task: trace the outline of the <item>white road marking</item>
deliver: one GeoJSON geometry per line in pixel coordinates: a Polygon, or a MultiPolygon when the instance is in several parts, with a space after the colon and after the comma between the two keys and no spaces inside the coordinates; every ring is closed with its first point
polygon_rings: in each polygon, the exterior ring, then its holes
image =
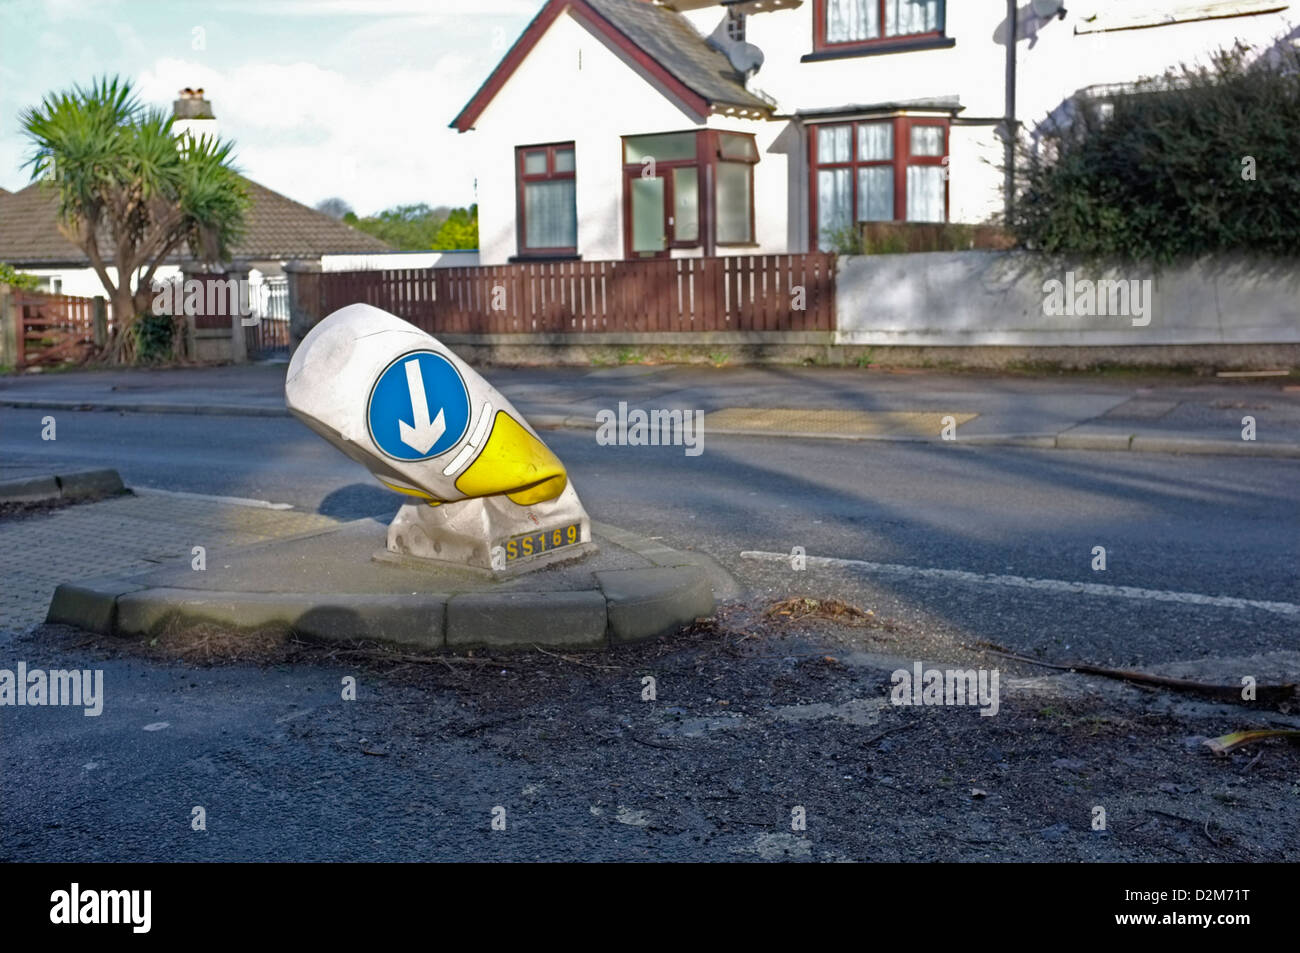
{"type": "Polygon", "coordinates": [[[287,503],[278,503],[255,499],[238,497],[203,494],[132,485],[128,488],[138,494],[155,494],[214,502],[276,510],[285,510],[292,509],[294,505],[287,503]]]}
{"type": "MultiPolygon", "coordinates": [[[[806,568],[846,569],[871,573],[940,579],[971,584],[994,585],[1062,594],[1079,594],[1244,609],[1255,609],[1290,616],[1300,616],[1300,605],[1289,603],[1153,589],[983,573],[825,557],[805,556],[806,568]]],[[[791,554],[744,550],[740,555],[742,559],[790,564],[791,554]]]]}

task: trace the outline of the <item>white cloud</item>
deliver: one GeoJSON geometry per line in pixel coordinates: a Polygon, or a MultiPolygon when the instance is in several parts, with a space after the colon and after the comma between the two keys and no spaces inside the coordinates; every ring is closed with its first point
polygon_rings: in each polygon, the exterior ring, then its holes
{"type": "Polygon", "coordinates": [[[199,61],[163,57],[139,75],[138,90],[144,101],[169,104],[182,86],[203,87],[217,118],[218,135],[236,142],[237,163],[250,178],[308,204],[336,194],[348,201],[363,215],[398,203],[467,204],[472,201],[472,161],[468,141],[447,127],[477,85],[471,58],[450,53],[424,69],[401,69],[361,79],[305,62],[286,64],[252,63],[222,71],[199,61]]]}
{"type": "Polygon", "coordinates": [[[19,189],[28,179],[18,166],[28,148],[16,122],[20,108],[37,103],[42,95],[106,73],[129,77],[143,102],[168,108],[182,86],[203,87],[217,115],[218,135],[235,140],[238,166],[258,182],[308,204],[338,194],[363,214],[403,203],[466,204],[474,200],[473,135],[457,135],[447,126],[495,66],[508,46],[542,5],[542,0],[287,0],[268,5],[264,0],[182,0],[157,6],[111,0],[89,5],[79,0],[0,0],[0,185],[19,189]],[[195,51],[190,36],[196,24],[204,26],[206,46],[195,51]]]}

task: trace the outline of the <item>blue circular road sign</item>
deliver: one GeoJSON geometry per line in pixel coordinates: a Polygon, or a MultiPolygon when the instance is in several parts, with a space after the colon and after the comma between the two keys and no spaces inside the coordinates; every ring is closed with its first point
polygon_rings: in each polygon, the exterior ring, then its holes
{"type": "Polygon", "coordinates": [[[470,402],[467,387],[455,366],[443,356],[430,351],[418,351],[405,354],[390,363],[378,377],[369,396],[367,414],[370,436],[378,448],[389,457],[407,461],[423,460],[445,453],[461,440],[469,426],[470,402]]]}

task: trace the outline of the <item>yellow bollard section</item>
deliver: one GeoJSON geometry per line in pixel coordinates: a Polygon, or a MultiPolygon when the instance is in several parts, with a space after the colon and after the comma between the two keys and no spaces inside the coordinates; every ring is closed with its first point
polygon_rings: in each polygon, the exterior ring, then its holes
{"type": "Polygon", "coordinates": [[[518,505],[530,505],[559,497],[567,485],[567,476],[562,465],[549,448],[503,411],[497,411],[488,441],[474,462],[456,481],[456,488],[468,497],[479,497],[503,494],[518,505]]]}

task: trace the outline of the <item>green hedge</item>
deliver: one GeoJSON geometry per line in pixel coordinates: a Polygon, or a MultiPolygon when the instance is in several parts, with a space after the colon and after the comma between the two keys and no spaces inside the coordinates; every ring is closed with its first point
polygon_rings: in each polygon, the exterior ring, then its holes
{"type": "Polygon", "coordinates": [[[1071,119],[1038,126],[1038,146],[1023,148],[1017,164],[1022,188],[1009,224],[1023,246],[1051,253],[1170,261],[1183,257],[1233,250],[1285,255],[1300,255],[1300,51],[1282,41],[1261,57],[1241,45],[1217,53],[1206,67],[1183,66],[1111,99],[1114,112],[1107,117],[1102,99],[1077,96],[1064,111],[1071,119]]]}

